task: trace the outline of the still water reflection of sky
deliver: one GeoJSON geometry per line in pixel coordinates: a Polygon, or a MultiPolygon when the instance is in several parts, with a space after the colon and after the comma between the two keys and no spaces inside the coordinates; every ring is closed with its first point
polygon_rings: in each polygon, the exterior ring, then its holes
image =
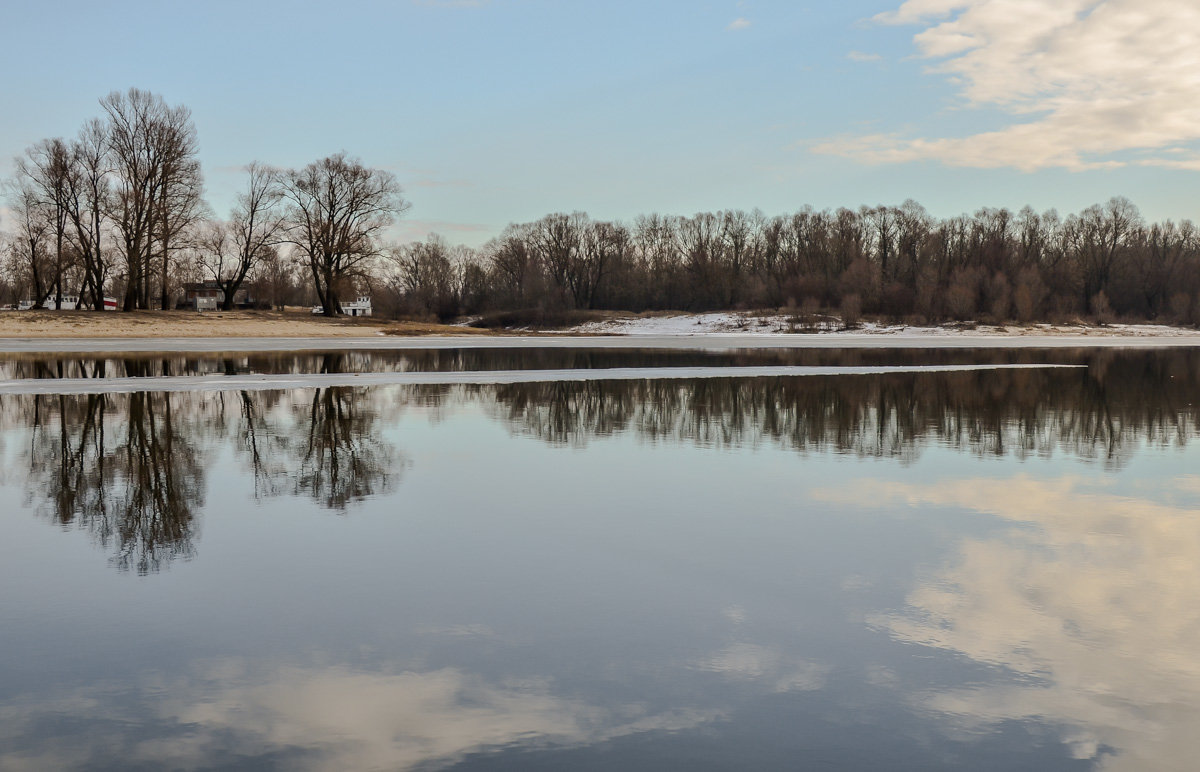
{"type": "Polygon", "coordinates": [[[848,769],[1186,769],[1199,750],[1200,672],[1193,655],[1200,628],[1200,477],[1195,450],[1197,362],[1188,353],[1116,354],[1084,371],[937,374],[701,382],[315,390],[215,395],[202,393],[6,398],[0,405],[0,566],[0,769],[274,768],[303,769],[790,769],[814,766],[848,769]]]}

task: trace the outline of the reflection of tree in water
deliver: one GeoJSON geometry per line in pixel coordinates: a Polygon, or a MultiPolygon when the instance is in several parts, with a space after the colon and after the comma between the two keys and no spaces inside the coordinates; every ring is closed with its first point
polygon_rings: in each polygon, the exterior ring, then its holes
{"type": "Polygon", "coordinates": [[[135,569],[140,573],[155,571],[175,557],[190,557],[194,552],[195,511],[203,506],[205,464],[187,424],[191,413],[187,409],[181,422],[170,394],[138,393],[126,396],[34,397],[32,402],[29,486],[49,514],[62,525],[77,524],[92,533],[102,545],[114,551],[114,561],[121,569],[135,569]]]}
{"type": "Polygon", "coordinates": [[[245,461],[253,478],[254,498],[259,500],[283,494],[288,473],[287,458],[288,441],[285,432],[279,432],[269,416],[283,400],[284,392],[267,391],[261,392],[220,392],[212,396],[217,406],[210,429],[214,435],[226,435],[231,442],[235,453],[245,461]]]}
{"type": "Polygon", "coordinates": [[[191,538],[195,510],[204,506],[204,464],[190,434],[176,426],[172,412],[172,403],[168,395],[142,392],[130,396],[125,441],[115,454],[116,474],[126,480],[126,484],[117,488],[116,504],[123,515],[118,521],[122,566],[134,561],[140,573],[158,567],[161,546],[173,555],[191,556],[194,551],[191,538]]]}
{"type": "Polygon", "coordinates": [[[297,461],[294,477],[296,491],[309,496],[325,507],[343,511],[352,503],[389,490],[398,474],[397,451],[379,437],[377,432],[378,414],[368,405],[365,391],[343,387],[314,390],[307,411],[307,430],[302,437],[293,438],[292,452],[297,461]]]}
{"type": "Polygon", "coordinates": [[[377,391],[341,387],[293,392],[242,392],[213,395],[219,406],[213,432],[227,437],[253,477],[255,498],[259,500],[291,493],[307,496],[326,508],[345,511],[349,506],[368,497],[390,490],[402,469],[403,458],[396,448],[378,435],[379,412],[370,404],[377,391]]]}
{"type": "Polygon", "coordinates": [[[208,395],[143,392],[128,395],[34,396],[19,398],[21,421],[31,427],[26,490],[42,512],[60,524],[86,528],[102,545],[113,550],[116,565],[143,573],[160,570],[169,560],[193,556],[198,515],[205,502],[207,456],[200,447],[210,440],[228,440],[253,475],[257,499],[293,493],[310,497],[325,507],[340,511],[369,496],[390,490],[400,470],[400,453],[378,435],[378,411],[371,406],[372,391],[342,388],[300,392],[245,392],[208,395]]]}
{"type": "MultiPolygon", "coordinates": [[[[343,511],[356,502],[390,490],[401,468],[400,455],[394,447],[378,435],[379,413],[372,403],[378,391],[341,387],[290,393],[291,416],[297,423],[279,427],[280,417],[266,418],[283,396],[280,392],[240,392],[240,417],[235,432],[239,449],[248,457],[254,477],[256,496],[278,495],[289,488],[296,493],[310,497],[326,508],[343,511]]],[[[309,365],[316,373],[338,373],[346,370],[345,354],[323,354],[309,365]]]]}

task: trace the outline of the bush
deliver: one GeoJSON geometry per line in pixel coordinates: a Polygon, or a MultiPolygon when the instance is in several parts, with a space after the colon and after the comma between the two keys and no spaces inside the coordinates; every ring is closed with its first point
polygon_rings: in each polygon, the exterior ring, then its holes
{"type": "Polygon", "coordinates": [[[1095,320],[1099,325],[1104,326],[1110,324],[1113,320],[1113,312],[1108,298],[1103,290],[1092,297],[1091,304],[1093,316],[1095,320]]]}
{"type": "Polygon", "coordinates": [[[854,292],[843,297],[840,310],[842,319],[843,329],[852,329],[858,327],[861,321],[861,317],[862,305],[860,296],[854,292]]]}

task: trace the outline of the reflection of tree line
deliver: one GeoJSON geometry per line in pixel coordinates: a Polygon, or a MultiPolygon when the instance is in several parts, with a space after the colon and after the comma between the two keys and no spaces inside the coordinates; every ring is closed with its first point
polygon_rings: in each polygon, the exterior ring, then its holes
{"type": "MultiPolygon", "coordinates": [[[[85,527],[114,552],[117,565],[148,573],[172,558],[193,554],[196,514],[204,505],[212,451],[224,441],[253,478],[255,497],[302,495],[335,512],[391,487],[402,469],[402,453],[380,435],[381,413],[396,414],[401,407],[477,402],[514,429],[555,444],[580,445],[595,437],[630,431],[649,440],[723,447],[771,443],[803,452],[839,452],[868,457],[912,458],[930,441],[985,455],[1042,455],[1058,450],[1119,465],[1142,443],[1183,444],[1200,429],[1200,412],[1193,403],[1200,380],[1200,352],[1141,353],[1097,352],[1088,355],[1088,370],[1016,370],[799,378],[527,383],[497,386],[342,388],[290,392],[150,393],[78,396],[44,395],[7,398],[4,416],[33,430],[27,456],[29,497],[58,522],[85,527]]],[[[338,372],[343,363],[329,355],[318,364],[323,372],[338,372]]],[[[161,361],[145,360],[152,369],[166,367],[161,361]]]]}
{"type": "Polygon", "coordinates": [[[985,455],[1042,455],[1057,450],[1118,465],[1141,443],[1182,444],[1200,428],[1200,407],[1194,404],[1200,383],[1200,352],[1140,353],[1100,351],[1086,355],[1088,369],[991,370],[955,372],[800,378],[516,384],[479,389],[498,417],[524,432],[553,443],[579,445],[592,437],[630,430],[649,440],[681,441],[716,446],[743,446],[769,442],[800,451],[833,451],[867,457],[911,458],[929,441],[985,455]]]}
{"type": "Polygon", "coordinates": [[[401,467],[399,452],[376,433],[377,416],[362,393],[347,389],[322,389],[291,405],[278,392],[234,393],[205,395],[145,392],[126,395],[34,396],[20,398],[32,436],[27,455],[29,497],[57,523],[85,528],[103,545],[113,551],[116,565],[142,573],[159,570],[169,560],[193,555],[198,513],[204,507],[213,440],[229,440],[237,460],[253,474],[255,496],[297,495],[310,497],[326,508],[341,512],[357,501],[390,488],[401,467]]]}

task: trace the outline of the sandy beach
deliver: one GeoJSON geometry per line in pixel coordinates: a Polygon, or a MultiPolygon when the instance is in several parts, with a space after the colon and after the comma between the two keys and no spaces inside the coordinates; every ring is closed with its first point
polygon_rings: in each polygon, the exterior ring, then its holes
{"type": "Polygon", "coordinates": [[[415,322],[400,322],[374,318],[351,318],[329,319],[313,315],[304,309],[284,311],[233,311],[225,312],[141,311],[130,313],[98,313],[87,311],[36,311],[0,313],[0,339],[25,338],[49,339],[128,338],[238,338],[252,337],[283,338],[313,337],[326,338],[360,337],[376,335],[487,335],[491,332],[467,327],[415,322]]]}
{"type": "Polygon", "coordinates": [[[99,314],[87,311],[0,312],[0,339],[168,339],[189,338],[328,339],[369,338],[378,336],[423,337],[599,336],[604,337],[690,337],[703,336],[821,341],[817,346],[852,344],[864,338],[959,339],[1061,338],[1087,340],[1095,338],[1182,339],[1182,345],[1200,341],[1200,330],[1156,324],[1113,324],[1102,326],[1078,324],[980,325],[940,325],[919,326],[866,322],[851,330],[824,329],[807,332],[798,329],[785,315],[738,312],[691,313],[611,314],[610,318],[561,329],[481,329],[458,324],[388,320],[381,318],[327,318],[310,314],[305,308],[285,311],[173,312],[151,311],[99,314]]]}

